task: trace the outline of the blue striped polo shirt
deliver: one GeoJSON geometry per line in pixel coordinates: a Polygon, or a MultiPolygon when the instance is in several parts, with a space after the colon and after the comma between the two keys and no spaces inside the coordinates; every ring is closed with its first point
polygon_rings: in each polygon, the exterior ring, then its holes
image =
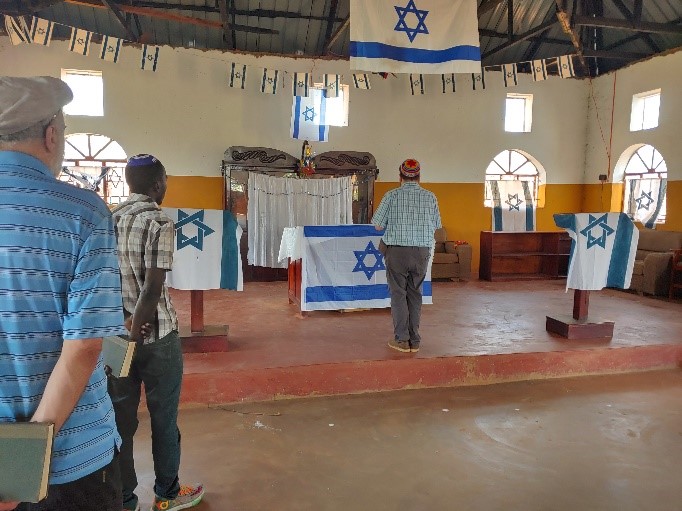
{"type": "MultiPolygon", "coordinates": [[[[64,343],[75,339],[96,338],[124,333],[120,279],[112,218],[107,206],[95,193],[58,181],[43,163],[29,155],[10,151],[0,151],[0,421],[27,421],[34,414],[64,343]]],[[[120,438],[116,430],[114,413],[100,355],[100,360],[74,410],[55,438],[49,484],[61,484],[77,480],[109,464],[112,460],[115,446],[120,446],[120,438]]]]}

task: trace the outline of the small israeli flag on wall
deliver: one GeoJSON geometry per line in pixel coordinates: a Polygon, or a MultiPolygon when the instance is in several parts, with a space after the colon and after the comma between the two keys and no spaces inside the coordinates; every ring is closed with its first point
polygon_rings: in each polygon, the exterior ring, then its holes
{"type": "Polygon", "coordinates": [[[292,138],[301,140],[316,141],[328,141],[329,133],[329,127],[326,123],[325,119],[326,115],[326,99],[320,89],[313,89],[309,97],[294,96],[292,107],[291,127],[290,132],[292,138]]]}
{"type": "Polygon", "coordinates": [[[176,243],[173,259],[172,271],[167,273],[166,280],[168,286],[176,289],[193,290],[226,289],[243,291],[243,276],[240,252],[239,248],[242,230],[231,212],[222,210],[175,208],[163,208],[164,212],[172,219],[175,225],[175,239],[176,243]]]}
{"type": "Polygon", "coordinates": [[[534,60],[531,62],[533,78],[534,81],[543,81],[547,79],[547,74],[546,63],[544,59],[534,60]]]}
{"type": "Polygon", "coordinates": [[[516,64],[504,64],[502,68],[504,79],[504,83],[505,87],[510,87],[518,85],[517,72],[516,64]]]}
{"type": "Polygon", "coordinates": [[[630,286],[639,235],[639,231],[625,213],[581,213],[579,214],[555,214],[554,219],[557,226],[566,229],[572,240],[567,280],[567,289],[592,290],[599,290],[605,287],[612,287],[626,289],[630,286]]]}
{"type": "Polygon", "coordinates": [[[424,95],[425,91],[424,90],[423,74],[409,74],[410,84],[410,88],[412,96],[416,94],[424,95]]]}
{"type": "Polygon", "coordinates": [[[339,96],[340,82],[340,74],[324,74],[323,78],[324,84],[324,93],[325,97],[330,98],[335,98],[339,96]]]}
{"type": "Polygon", "coordinates": [[[72,32],[69,46],[69,50],[72,52],[87,56],[89,53],[90,46],[92,33],[86,30],[76,28],[72,26],[72,32]]]}
{"type": "Polygon", "coordinates": [[[158,60],[160,49],[158,46],[144,44],[142,50],[141,69],[155,72],[157,69],[158,60]]]}
{"type": "Polygon", "coordinates": [[[269,94],[276,94],[277,92],[279,81],[279,71],[270,69],[264,68],[263,73],[261,84],[261,92],[269,94]]]}
{"type": "Polygon", "coordinates": [[[363,89],[368,90],[372,88],[370,83],[369,76],[365,73],[353,73],[353,82],[356,89],[363,89]]]}
{"type": "Polygon", "coordinates": [[[244,89],[246,80],[247,66],[242,64],[232,63],[230,69],[230,75],[228,83],[230,88],[237,88],[244,89]]]}
{"type": "Polygon", "coordinates": [[[441,74],[442,80],[442,93],[452,93],[456,92],[456,86],[455,73],[441,74]]]}
{"type": "Polygon", "coordinates": [[[48,46],[50,45],[54,24],[52,21],[42,19],[34,16],[30,33],[32,42],[39,45],[48,46]]]}
{"type": "Polygon", "coordinates": [[[558,57],[557,61],[560,77],[565,78],[574,77],[575,75],[573,63],[573,57],[570,55],[558,57]]]}
{"type": "Polygon", "coordinates": [[[310,73],[298,73],[293,73],[292,88],[292,92],[293,96],[308,97],[309,93],[310,81],[310,73]]]}
{"type": "Polygon", "coordinates": [[[12,45],[18,45],[24,43],[31,43],[31,38],[29,29],[23,16],[12,17],[5,14],[4,18],[6,30],[12,45]]]}
{"type": "Polygon", "coordinates": [[[485,71],[482,67],[480,73],[471,73],[472,79],[472,85],[474,91],[479,90],[485,90],[486,87],[485,82],[485,71]]]}
{"type": "Polygon", "coordinates": [[[105,35],[102,40],[101,49],[100,48],[99,58],[106,61],[117,63],[119,58],[122,43],[122,39],[105,35]]]}

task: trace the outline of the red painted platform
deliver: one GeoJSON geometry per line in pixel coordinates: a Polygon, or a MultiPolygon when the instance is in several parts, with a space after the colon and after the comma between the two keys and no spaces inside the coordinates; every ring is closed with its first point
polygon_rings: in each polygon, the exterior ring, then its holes
{"type": "MultiPolygon", "coordinates": [[[[675,302],[613,290],[596,291],[590,295],[590,313],[615,322],[613,339],[570,340],[545,331],[546,315],[569,314],[573,306],[573,294],[564,292],[565,283],[561,281],[506,282],[434,282],[434,304],[424,306],[422,320],[422,348],[417,354],[403,354],[387,348],[386,343],[393,333],[389,309],[343,313],[328,311],[313,312],[304,318],[296,315],[297,307],[288,303],[287,282],[247,283],[243,293],[216,290],[205,292],[204,315],[207,324],[229,324],[229,352],[185,354],[185,374],[181,399],[183,403],[220,403],[299,396],[339,394],[426,387],[486,384],[520,380],[640,371],[680,367],[682,357],[682,301],[675,302]]],[[[182,325],[190,322],[189,292],[171,291],[182,325]]]]}

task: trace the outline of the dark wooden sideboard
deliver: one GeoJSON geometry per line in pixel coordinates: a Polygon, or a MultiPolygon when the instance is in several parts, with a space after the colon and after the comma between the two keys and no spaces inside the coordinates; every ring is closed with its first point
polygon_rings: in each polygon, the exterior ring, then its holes
{"type": "Polygon", "coordinates": [[[567,274],[571,243],[571,239],[565,231],[555,232],[542,232],[538,231],[526,232],[482,231],[480,238],[480,262],[479,271],[480,279],[492,281],[547,279],[565,278],[567,274]]]}

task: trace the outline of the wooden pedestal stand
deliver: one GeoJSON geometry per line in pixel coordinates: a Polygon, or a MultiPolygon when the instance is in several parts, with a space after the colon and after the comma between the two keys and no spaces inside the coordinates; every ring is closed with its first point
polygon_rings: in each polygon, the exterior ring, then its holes
{"type": "Polygon", "coordinates": [[[224,352],[228,351],[228,325],[204,325],[203,304],[203,291],[199,290],[192,290],[190,295],[191,309],[191,320],[190,327],[180,326],[180,335],[182,343],[182,348],[184,353],[193,353],[224,352]]]}
{"type": "Polygon", "coordinates": [[[560,335],[569,339],[578,339],[613,338],[614,321],[596,321],[588,318],[589,298],[589,291],[576,289],[574,293],[574,301],[573,316],[562,315],[553,317],[546,316],[546,330],[560,335]]]}

